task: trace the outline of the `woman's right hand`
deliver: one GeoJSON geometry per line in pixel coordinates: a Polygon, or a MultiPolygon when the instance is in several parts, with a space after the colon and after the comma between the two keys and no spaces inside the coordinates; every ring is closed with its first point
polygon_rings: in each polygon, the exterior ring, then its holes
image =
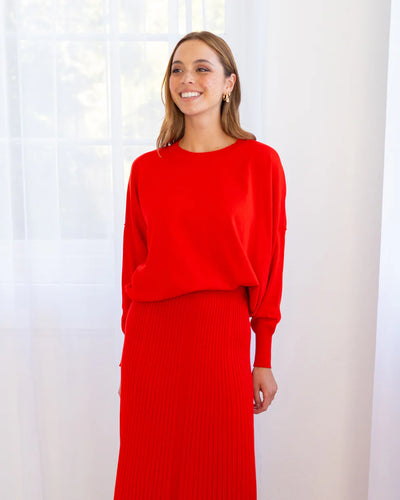
{"type": "Polygon", "coordinates": [[[118,393],[120,397],[120,392],[121,386],[119,386],[118,393]]]}

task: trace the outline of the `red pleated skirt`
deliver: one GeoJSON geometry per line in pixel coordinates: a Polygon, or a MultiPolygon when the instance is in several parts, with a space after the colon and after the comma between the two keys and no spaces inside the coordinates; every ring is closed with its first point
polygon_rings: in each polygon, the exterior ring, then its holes
{"type": "Polygon", "coordinates": [[[114,496],[115,500],[257,500],[254,437],[253,386],[250,358],[251,330],[249,320],[247,287],[242,286],[234,290],[214,290],[198,291],[159,301],[132,303],[128,312],[121,363],[120,426],[120,446],[114,496]]]}

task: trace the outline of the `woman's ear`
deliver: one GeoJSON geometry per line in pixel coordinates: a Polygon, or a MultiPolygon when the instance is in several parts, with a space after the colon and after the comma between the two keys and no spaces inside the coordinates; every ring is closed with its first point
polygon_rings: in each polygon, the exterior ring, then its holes
{"type": "Polygon", "coordinates": [[[235,73],[232,73],[228,78],[231,83],[230,87],[228,88],[226,92],[229,93],[231,93],[233,89],[237,78],[235,73]]]}

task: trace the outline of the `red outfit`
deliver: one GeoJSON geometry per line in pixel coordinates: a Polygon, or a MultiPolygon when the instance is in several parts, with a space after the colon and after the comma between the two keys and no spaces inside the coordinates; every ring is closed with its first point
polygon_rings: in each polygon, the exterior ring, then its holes
{"type": "Polygon", "coordinates": [[[248,286],[250,324],[256,336],[254,366],[271,367],[271,350],[272,336],[281,317],[280,308],[286,227],[286,213],[285,208],[286,186],[284,171],[278,153],[271,147],[255,140],[237,139],[234,144],[216,151],[196,153],[182,149],[177,142],[160,150],[161,157],[153,150],[138,157],[133,163],[128,185],[124,236],[122,278],[122,309],[121,327],[124,334],[126,318],[131,301],[153,301],[172,297],[198,290],[232,290],[239,286],[248,286]]]}
{"type": "Polygon", "coordinates": [[[126,321],[126,329],[121,366],[120,446],[114,500],[257,500],[257,490],[254,441],[253,382],[250,361],[250,347],[251,333],[248,314],[248,295],[245,287],[239,287],[234,290],[214,290],[198,291],[159,301],[132,302],[126,321]]]}
{"type": "Polygon", "coordinates": [[[218,151],[195,153],[183,150],[177,142],[170,146],[143,154],[133,161],[127,191],[122,270],[122,329],[125,335],[121,361],[120,446],[114,500],[257,500],[254,440],[253,380],[250,359],[251,326],[256,334],[256,353],[254,366],[270,367],[271,338],[279,321],[286,223],[285,204],[286,189],[284,173],[278,154],[270,147],[256,140],[240,140],[218,151]]]}

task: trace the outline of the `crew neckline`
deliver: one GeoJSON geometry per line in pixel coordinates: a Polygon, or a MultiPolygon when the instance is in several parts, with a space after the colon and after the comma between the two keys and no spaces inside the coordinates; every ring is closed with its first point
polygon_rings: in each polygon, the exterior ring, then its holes
{"type": "Polygon", "coordinates": [[[219,153],[220,152],[229,150],[233,148],[238,145],[240,141],[243,141],[237,137],[235,142],[229,145],[222,148],[210,151],[199,152],[195,152],[187,150],[181,147],[179,143],[179,140],[174,143],[179,151],[181,151],[184,153],[191,155],[203,155],[219,153]]]}

